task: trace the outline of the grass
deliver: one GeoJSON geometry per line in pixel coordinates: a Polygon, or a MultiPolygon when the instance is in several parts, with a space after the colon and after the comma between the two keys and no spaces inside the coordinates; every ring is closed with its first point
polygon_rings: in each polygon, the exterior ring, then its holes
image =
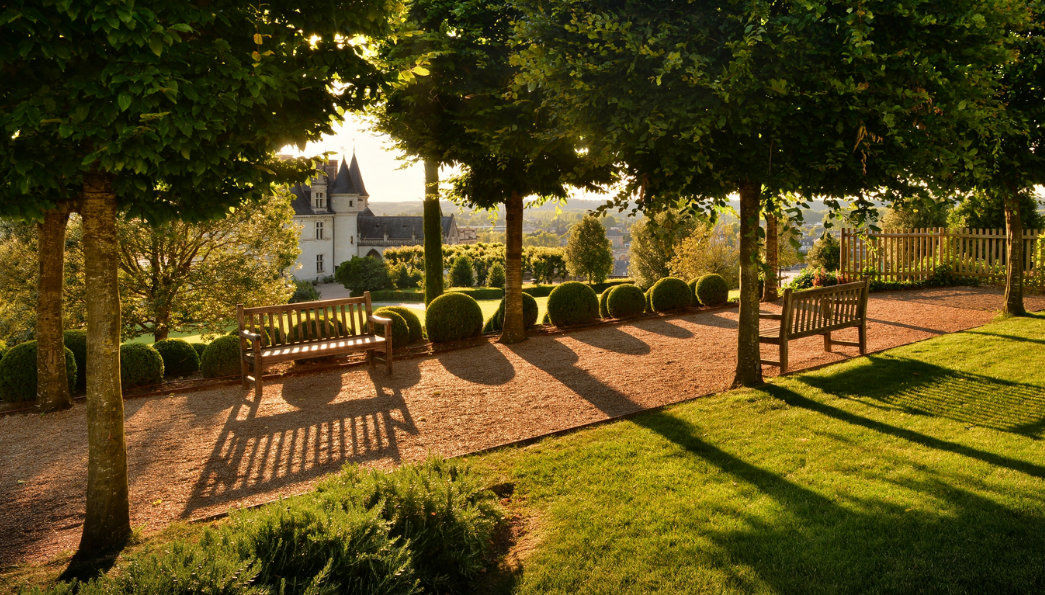
{"type": "Polygon", "coordinates": [[[803,592],[876,591],[1042,592],[1045,576],[1045,317],[1011,319],[778,380],[763,388],[736,390],[526,447],[499,451],[472,459],[496,481],[513,483],[519,516],[532,520],[520,546],[521,565],[502,578],[501,589],[522,592],[768,591],[803,592]]]}

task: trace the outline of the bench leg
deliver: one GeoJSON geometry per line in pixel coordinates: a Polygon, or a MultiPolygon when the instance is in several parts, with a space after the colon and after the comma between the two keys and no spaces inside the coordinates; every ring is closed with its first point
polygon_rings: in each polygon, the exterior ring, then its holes
{"type": "Polygon", "coordinates": [[[392,374],[393,364],[393,347],[389,342],[385,347],[385,360],[387,373],[390,375],[392,374]]]}
{"type": "Polygon", "coordinates": [[[832,349],[831,331],[829,331],[824,333],[823,338],[824,336],[824,350],[829,353],[832,349]]]}
{"type": "Polygon", "coordinates": [[[866,347],[866,339],[867,333],[866,322],[863,322],[858,328],[858,338],[860,354],[865,355],[867,350],[866,347]]]}
{"type": "Polygon", "coordinates": [[[786,340],[781,342],[780,346],[779,357],[779,361],[780,373],[782,374],[786,372],[788,365],[788,343],[786,340]]]}
{"type": "Polygon", "coordinates": [[[260,402],[263,392],[263,366],[260,358],[256,358],[254,366],[254,380],[255,400],[260,402]]]}
{"type": "Polygon", "coordinates": [[[241,381],[243,388],[249,389],[248,374],[248,366],[246,358],[241,355],[241,381]]]}

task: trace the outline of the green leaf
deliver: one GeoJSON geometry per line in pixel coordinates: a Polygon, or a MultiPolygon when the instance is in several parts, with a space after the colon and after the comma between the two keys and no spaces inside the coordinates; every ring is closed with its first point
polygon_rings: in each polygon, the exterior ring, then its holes
{"type": "Polygon", "coordinates": [[[128,94],[122,93],[117,97],[117,102],[119,106],[121,111],[126,111],[130,106],[132,102],[132,97],[128,94]]]}

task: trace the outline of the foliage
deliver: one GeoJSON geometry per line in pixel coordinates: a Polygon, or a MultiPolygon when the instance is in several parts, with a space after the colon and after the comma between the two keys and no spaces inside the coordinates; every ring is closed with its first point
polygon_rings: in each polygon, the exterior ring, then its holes
{"type": "Polygon", "coordinates": [[[402,264],[389,265],[389,275],[394,286],[398,289],[408,289],[420,287],[423,276],[423,271],[413,268],[401,263],[402,264]]]}
{"type": "Polygon", "coordinates": [[[736,226],[723,224],[713,225],[707,222],[698,221],[691,226],[692,231],[675,245],[674,254],[666,266],[672,275],[684,279],[694,279],[709,273],[714,273],[723,277],[731,287],[737,287],[739,283],[739,250],[736,226]]]}
{"type": "Polygon", "coordinates": [[[410,344],[411,333],[409,325],[403,316],[398,312],[390,310],[389,308],[383,307],[374,311],[375,316],[388,318],[392,321],[391,328],[393,349],[410,344]]]}
{"type": "Polygon", "coordinates": [[[313,281],[302,281],[294,280],[295,289],[287,303],[298,303],[302,302],[315,301],[320,299],[320,295],[313,281]]]}
{"type": "MultiPolygon", "coordinates": [[[[535,298],[528,293],[524,291],[522,295],[524,317],[524,327],[529,328],[535,325],[537,321],[539,309],[535,298]]],[[[499,332],[503,329],[504,309],[504,299],[502,299],[499,304],[497,309],[485,323],[483,329],[483,333],[494,333],[499,332]]]]}
{"type": "MultiPolygon", "coordinates": [[[[1005,229],[1006,225],[1003,205],[997,196],[992,196],[983,190],[977,189],[963,197],[951,212],[947,222],[951,228],[993,229],[1005,229]]],[[[1029,230],[1045,228],[1045,217],[1039,209],[1039,204],[1033,192],[1020,192],[1017,196],[1019,211],[1024,228],[1029,230]]]]}
{"type": "Polygon", "coordinates": [[[570,274],[574,276],[587,278],[589,283],[596,283],[604,281],[613,268],[613,257],[611,246],[601,221],[595,216],[587,215],[571,229],[565,252],[567,267],[570,274]]]}
{"type": "Polygon", "coordinates": [[[317,316],[310,320],[302,321],[292,326],[287,333],[287,341],[293,342],[317,340],[334,338],[341,335],[345,324],[339,320],[327,320],[321,319],[317,316]]]}
{"type": "Polygon", "coordinates": [[[608,318],[609,316],[607,305],[609,294],[615,287],[614,285],[603,290],[599,295],[599,316],[602,318],[608,318]]]}
{"type": "Polygon", "coordinates": [[[451,292],[439,296],[429,304],[426,310],[426,326],[429,339],[435,343],[451,341],[478,336],[482,332],[483,320],[481,308],[474,298],[461,293],[451,292]]]}
{"type": "Polygon", "coordinates": [[[831,233],[824,233],[813,245],[806,256],[806,260],[809,266],[822,268],[833,271],[838,270],[840,263],[840,244],[837,238],[831,233]]]}
{"type": "Polygon", "coordinates": [[[494,263],[490,270],[486,285],[497,288],[503,288],[506,280],[504,267],[500,262],[494,263]]]}
{"type": "Polygon", "coordinates": [[[640,288],[647,289],[658,280],[671,274],[669,264],[675,255],[676,246],[693,232],[697,223],[690,217],[676,211],[670,210],[647,216],[631,227],[631,241],[629,251],[629,275],[640,288]]]}
{"type": "Polygon", "coordinates": [[[397,343],[397,345],[406,345],[415,343],[421,341],[424,336],[424,330],[419,317],[412,309],[402,306],[386,306],[379,309],[379,311],[389,311],[397,314],[407,323],[408,329],[408,334],[406,342],[402,343],[397,343]]]}
{"type": "Polygon", "coordinates": [[[787,285],[793,289],[805,289],[813,287],[813,281],[814,277],[820,269],[816,267],[808,266],[793,277],[787,285]]]}
{"type": "Polygon", "coordinates": [[[86,331],[79,329],[70,329],[63,332],[63,342],[66,347],[71,350],[74,355],[77,367],[77,378],[76,389],[81,391],[85,389],[86,383],[86,358],[87,350],[86,331]]]}
{"type": "Polygon", "coordinates": [[[124,343],[120,348],[121,385],[125,388],[159,384],[163,380],[165,371],[163,358],[157,349],[150,345],[138,343],[124,343]]]}
{"type": "Polygon", "coordinates": [[[642,314],[646,307],[646,298],[642,290],[635,285],[629,284],[623,284],[608,289],[607,310],[609,317],[620,319],[634,317],[642,314]]]}
{"type": "Polygon", "coordinates": [[[565,251],[561,248],[533,248],[531,249],[524,249],[523,254],[524,270],[529,272],[536,283],[543,283],[548,284],[564,280],[568,272],[566,262],[565,251]]]}
{"type": "Polygon", "coordinates": [[[200,369],[203,376],[208,378],[233,376],[241,374],[240,342],[238,337],[226,335],[217,338],[206,346],[201,356],[200,369]]]}
{"type": "Polygon", "coordinates": [[[361,296],[364,292],[391,288],[391,282],[386,265],[382,259],[368,256],[362,257],[354,256],[349,260],[343,262],[337,266],[335,273],[335,280],[339,282],[355,296],[361,296]]]}
{"type": "Polygon", "coordinates": [[[204,342],[192,342],[190,344],[197,353],[200,358],[202,363],[202,356],[208,345],[208,343],[204,342]]]}
{"type": "Polygon", "coordinates": [[[880,227],[887,229],[908,229],[946,227],[951,209],[949,203],[945,201],[937,201],[930,198],[906,203],[894,202],[892,206],[887,208],[880,227]]]}
{"type": "Polygon", "coordinates": [[[164,375],[169,378],[191,375],[199,370],[200,364],[200,357],[195,348],[184,339],[166,339],[152,344],[162,358],[164,375]]]}
{"type": "Polygon", "coordinates": [[[710,307],[718,306],[726,303],[729,296],[729,287],[724,278],[716,274],[708,274],[699,278],[696,283],[694,293],[700,305],[710,307]]]}
{"type": "MultiPolygon", "coordinates": [[[[35,401],[37,397],[37,342],[33,340],[21,343],[7,350],[0,361],[0,400],[7,402],[16,402],[35,401]]],[[[77,366],[73,352],[66,346],[65,351],[65,365],[70,391],[75,389],[78,372],[77,366]]]]}
{"type": "Polygon", "coordinates": [[[552,324],[558,327],[591,323],[599,317],[599,302],[598,297],[589,285],[578,282],[569,281],[558,286],[549,295],[547,307],[549,318],[552,324]]]}
{"type": "Polygon", "coordinates": [[[689,307],[692,302],[691,292],[688,284],[681,279],[674,277],[666,277],[657,281],[651,288],[650,304],[654,312],[667,312],[689,307]]]}
{"type": "Polygon", "coordinates": [[[0,340],[0,360],[6,352],[8,348],[6,341],[0,340]]]}
{"type": "Polygon", "coordinates": [[[452,263],[450,270],[451,282],[451,286],[460,287],[471,287],[475,285],[475,273],[471,259],[466,255],[459,255],[452,263]]]}

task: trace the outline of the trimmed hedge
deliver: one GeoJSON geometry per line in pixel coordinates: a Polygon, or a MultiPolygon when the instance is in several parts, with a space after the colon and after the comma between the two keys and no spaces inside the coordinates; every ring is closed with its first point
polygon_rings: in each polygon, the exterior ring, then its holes
{"type": "Polygon", "coordinates": [[[587,324],[597,319],[599,312],[599,299],[594,290],[586,284],[578,282],[568,282],[561,284],[552,291],[548,299],[548,313],[552,324],[559,327],[572,325],[587,324]]]}
{"type": "MultiPolygon", "coordinates": [[[[37,341],[31,340],[17,345],[7,350],[0,362],[0,400],[7,402],[23,402],[36,400],[38,379],[37,374],[37,341]]],[[[75,389],[77,378],[77,366],[73,352],[68,347],[64,347],[65,365],[70,391],[75,389]]]]}
{"type": "Polygon", "coordinates": [[[406,346],[410,341],[410,328],[407,322],[401,314],[386,307],[377,309],[373,313],[374,315],[387,318],[391,320],[392,345],[394,350],[398,346],[406,346]]]}
{"type": "Polygon", "coordinates": [[[609,295],[613,289],[617,287],[609,287],[602,292],[599,297],[599,316],[602,318],[609,318],[608,308],[607,303],[609,295]]]}
{"type": "Polygon", "coordinates": [[[419,317],[415,311],[410,308],[402,306],[385,306],[379,310],[387,310],[399,314],[405,321],[409,328],[409,335],[408,344],[419,342],[424,338],[424,329],[419,317]]]}
{"type": "Polygon", "coordinates": [[[238,375],[241,371],[240,356],[240,345],[237,337],[225,335],[217,338],[206,347],[201,358],[200,368],[204,377],[217,377],[238,375]]]}
{"type": "Polygon", "coordinates": [[[653,311],[658,312],[666,312],[678,310],[690,306],[692,302],[690,290],[688,284],[679,278],[671,277],[666,277],[657,281],[651,288],[650,301],[653,311]]]}
{"type": "Polygon", "coordinates": [[[86,354],[87,348],[86,335],[86,331],[82,329],[71,329],[63,332],[63,342],[66,348],[70,349],[74,355],[77,367],[77,374],[76,389],[79,391],[85,391],[86,387],[86,354]]]}
{"type": "MultiPolygon", "coordinates": [[[[539,308],[535,298],[523,291],[522,295],[524,324],[525,328],[529,328],[535,325],[537,321],[539,308]]],[[[503,322],[504,316],[505,300],[502,299],[495,313],[488,319],[483,328],[483,333],[495,333],[503,330],[503,322]]]]}
{"type": "Polygon", "coordinates": [[[433,300],[428,306],[426,313],[426,321],[429,340],[433,342],[445,342],[477,336],[481,333],[483,325],[482,311],[475,299],[462,293],[450,292],[442,295],[433,300]]]}
{"type": "Polygon", "coordinates": [[[644,312],[646,304],[646,299],[644,294],[641,289],[634,285],[628,284],[614,287],[608,290],[609,294],[607,301],[607,311],[610,317],[619,319],[632,317],[640,315],[644,312]]]}
{"type": "Polygon", "coordinates": [[[195,342],[190,344],[196,352],[198,356],[202,359],[203,353],[208,345],[208,343],[204,342],[195,342]]]}
{"type": "Polygon", "coordinates": [[[164,375],[164,363],[159,351],[150,345],[142,344],[122,344],[120,348],[120,365],[121,385],[125,388],[157,384],[161,383],[164,375]]]}
{"type": "Polygon", "coordinates": [[[165,377],[177,377],[190,375],[199,370],[200,362],[200,356],[190,343],[182,339],[172,338],[156,342],[152,345],[159,353],[163,361],[165,377]]]}
{"type": "Polygon", "coordinates": [[[653,312],[652,301],[651,303],[652,291],[652,287],[644,291],[645,304],[646,312],[651,313],[653,312]]]}
{"type": "Polygon", "coordinates": [[[699,278],[696,283],[694,292],[700,304],[707,307],[723,305],[727,302],[729,295],[729,288],[727,283],[723,277],[717,274],[708,274],[699,278]]]}

